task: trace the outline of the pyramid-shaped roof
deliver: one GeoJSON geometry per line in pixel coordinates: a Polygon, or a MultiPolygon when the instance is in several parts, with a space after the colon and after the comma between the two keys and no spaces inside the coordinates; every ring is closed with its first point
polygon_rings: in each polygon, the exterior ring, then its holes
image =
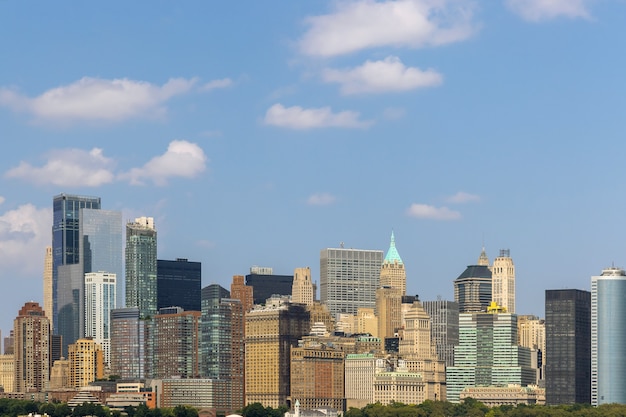
{"type": "Polygon", "coordinates": [[[403,263],[401,258],[396,248],[395,243],[395,239],[393,231],[392,230],[390,245],[389,249],[384,260],[384,262],[391,263],[395,263],[396,261],[400,264],[402,264],[403,263]]]}

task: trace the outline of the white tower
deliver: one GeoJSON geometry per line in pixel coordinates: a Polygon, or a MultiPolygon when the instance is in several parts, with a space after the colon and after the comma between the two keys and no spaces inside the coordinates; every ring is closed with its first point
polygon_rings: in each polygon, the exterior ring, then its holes
{"type": "Polygon", "coordinates": [[[104,272],[85,273],[85,336],[93,338],[96,343],[101,345],[103,352],[105,366],[110,366],[110,332],[111,326],[110,317],[111,311],[117,307],[116,298],[116,274],[104,272]]]}
{"type": "Polygon", "coordinates": [[[515,313],[515,268],[509,249],[502,249],[499,256],[495,258],[492,268],[492,301],[496,302],[500,307],[504,307],[508,313],[515,313]]]}

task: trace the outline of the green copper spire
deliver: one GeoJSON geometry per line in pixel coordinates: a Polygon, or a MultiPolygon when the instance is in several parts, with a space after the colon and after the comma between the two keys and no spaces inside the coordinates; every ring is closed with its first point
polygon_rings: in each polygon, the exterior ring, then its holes
{"type": "Polygon", "coordinates": [[[384,262],[393,263],[397,261],[399,265],[403,263],[397,250],[395,244],[395,240],[394,233],[392,230],[390,245],[389,249],[384,260],[384,262]]]}

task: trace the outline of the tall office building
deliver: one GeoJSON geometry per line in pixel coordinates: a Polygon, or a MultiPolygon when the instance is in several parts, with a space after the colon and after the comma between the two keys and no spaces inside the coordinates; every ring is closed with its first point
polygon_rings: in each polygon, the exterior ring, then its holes
{"type": "Polygon", "coordinates": [[[214,399],[221,409],[234,411],[240,409],[244,406],[244,315],[243,306],[240,300],[231,299],[229,291],[217,284],[212,284],[202,289],[201,343],[200,345],[202,362],[201,367],[201,377],[224,381],[224,389],[220,396],[214,399]]]}
{"type": "Polygon", "coordinates": [[[81,300],[82,278],[82,266],[73,268],[71,266],[79,264],[81,260],[80,253],[80,245],[81,239],[79,234],[81,209],[100,209],[101,203],[100,198],[65,194],[61,194],[53,198],[52,254],[53,269],[52,286],[53,309],[52,314],[53,318],[52,327],[56,333],[63,336],[63,342],[65,346],[78,338],[79,326],[78,319],[81,300]]]}
{"type": "MultiPolygon", "coordinates": [[[[46,316],[50,321],[52,324],[54,319],[53,314],[53,264],[52,247],[48,245],[45,250],[44,266],[43,275],[43,308],[46,316]]],[[[52,329],[53,334],[55,329],[52,329]]]]}
{"type": "Polygon", "coordinates": [[[545,336],[546,360],[545,370],[546,404],[553,405],[583,403],[591,403],[591,293],[587,291],[574,289],[565,289],[561,290],[545,290],[545,336]]]}
{"type": "Polygon", "coordinates": [[[15,359],[13,354],[2,354],[0,357],[0,385],[4,392],[14,392],[15,370],[15,359]]]}
{"type": "Polygon", "coordinates": [[[286,296],[292,295],[293,277],[292,275],[278,275],[273,273],[273,269],[268,267],[261,267],[255,266],[250,268],[250,274],[245,276],[245,285],[253,288],[254,302],[256,304],[264,304],[269,297],[270,299],[273,295],[286,296]]]}
{"type": "Polygon", "coordinates": [[[537,370],[537,385],[544,379],[545,369],[545,320],[533,315],[518,315],[518,331],[519,345],[531,349],[531,359],[532,367],[537,370]]]}
{"type": "Polygon", "coordinates": [[[139,308],[137,307],[129,307],[115,309],[111,311],[110,365],[112,375],[117,375],[124,379],[144,379],[150,376],[150,368],[148,347],[150,322],[141,318],[139,308]]]}
{"type": "Polygon", "coordinates": [[[461,392],[464,388],[480,386],[488,387],[495,386],[505,386],[512,384],[524,387],[535,383],[536,373],[531,366],[531,360],[530,349],[518,345],[517,324],[517,316],[506,311],[494,303],[489,307],[487,312],[463,313],[459,314],[459,344],[454,352],[454,365],[446,370],[447,400],[451,402],[459,402],[461,392]]]}
{"type": "Polygon", "coordinates": [[[103,352],[100,345],[90,338],[83,338],[78,340],[68,348],[69,372],[69,386],[76,389],[81,389],[97,379],[102,379],[104,375],[104,365],[103,352]]]}
{"type": "Polygon", "coordinates": [[[126,224],[126,247],[125,251],[126,263],[126,291],[125,295],[126,307],[138,307],[141,317],[149,317],[157,314],[157,234],[153,217],[140,217],[126,224]]]}
{"type": "Polygon", "coordinates": [[[460,313],[479,312],[486,310],[492,300],[492,272],[489,266],[488,259],[483,247],[483,249],[476,265],[469,265],[461,275],[454,280],[454,301],[458,304],[460,313]]]}
{"type": "Polygon", "coordinates": [[[177,306],[182,308],[186,311],[201,311],[201,263],[197,262],[189,261],[183,258],[178,258],[175,260],[157,260],[157,309],[177,306]]]}
{"type": "Polygon", "coordinates": [[[150,340],[151,347],[152,373],[153,378],[159,379],[176,377],[183,378],[193,378],[200,375],[200,311],[184,311],[179,307],[161,309],[152,319],[152,336],[150,340]]]}
{"type": "Polygon", "coordinates": [[[406,295],[406,273],[405,266],[396,248],[394,233],[392,232],[391,237],[390,246],[383,261],[380,273],[380,287],[389,287],[398,289],[402,296],[406,295]]]}
{"type": "MultiPolygon", "coordinates": [[[[611,267],[603,270],[600,276],[591,276],[591,401],[592,405],[615,403],[626,404],[626,361],[621,358],[626,350],[626,323],[622,318],[626,317],[626,271],[620,268],[611,267]]],[[[551,360],[549,356],[547,360],[549,364],[551,360]]]]}
{"type": "Polygon", "coordinates": [[[436,348],[439,359],[445,361],[447,367],[454,365],[454,348],[459,342],[459,308],[456,302],[438,299],[434,301],[424,301],[422,304],[424,309],[430,317],[431,321],[431,336],[436,348]]]}
{"type": "Polygon", "coordinates": [[[494,261],[492,268],[492,300],[505,309],[510,313],[515,313],[515,268],[509,249],[501,249],[498,257],[494,261]]]}
{"type": "Polygon", "coordinates": [[[314,291],[314,285],[311,279],[311,271],[309,267],[303,268],[296,268],[294,272],[292,290],[291,294],[293,303],[299,303],[311,306],[315,300],[314,291]]]}
{"type": "Polygon", "coordinates": [[[402,326],[401,303],[402,297],[400,288],[388,287],[380,287],[376,292],[376,308],[375,313],[378,320],[378,337],[382,339],[394,337],[402,326]]]}
{"type": "Polygon", "coordinates": [[[244,282],[244,276],[239,275],[235,275],[232,279],[230,290],[230,296],[231,298],[240,300],[245,313],[249,312],[253,308],[254,300],[253,287],[246,286],[244,282]]]}
{"type": "Polygon", "coordinates": [[[14,321],[14,347],[15,371],[14,386],[15,392],[43,392],[47,387],[50,374],[50,323],[43,310],[37,302],[27,302],[20,310],[14,321]]]}
{"type": "Polygon", "coordinates": [[[245,387],[246,405],[258,402],[264,406],[276,408],[285,404],[291,393],[290,379],[291,371],[290,366],[291,348],[297,346],[299,340],[310,331],[310,317],[304,306],[297,304],[286,304],[259,306],[245,315],[245,360],[246,370],[245,387]]]}
{"type": "Polygon", "coordinates": [[[111,326],[110,317],[111,311],[117,307],[117,283],[117,278],[115,274],[100,271],[102,272],[85,273],[85,337],[90,338],[102,348],[104,362],[108,368],[110,362],[110,336],[111,326]]]}
{"type": "Polygon", "coordinates": [[[331,313],[336,317],[340,314],[347,314],[356,315],[358,308],[375,308],[376,300],[376,291],[380,286],[380,275],[383,258],[383,252],[379,250],[346,249],[342,247],[323,249],[320,254],[320,299],[322,303],[327,305],[331,313]]]}

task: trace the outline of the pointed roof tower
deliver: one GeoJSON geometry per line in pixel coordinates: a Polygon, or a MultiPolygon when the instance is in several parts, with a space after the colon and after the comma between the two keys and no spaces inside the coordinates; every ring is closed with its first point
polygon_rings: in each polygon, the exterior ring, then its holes
{"type": "Polygon", "coordinates": [[[394,232],[392,231],[391,235],[390,246],[384,260],[385,263],[394,263],[397,261],[398,265],[403,263],[401,258],[397,250],[395,245],[395,241],[394,232]]]}
{"type": "Polygon", "coordinates": [[[484,247],[483,245],[481,253],[478,259],[477,265],[484,266],[489,266],[489,260],[486,254],[486,252],[484,247]]]}

